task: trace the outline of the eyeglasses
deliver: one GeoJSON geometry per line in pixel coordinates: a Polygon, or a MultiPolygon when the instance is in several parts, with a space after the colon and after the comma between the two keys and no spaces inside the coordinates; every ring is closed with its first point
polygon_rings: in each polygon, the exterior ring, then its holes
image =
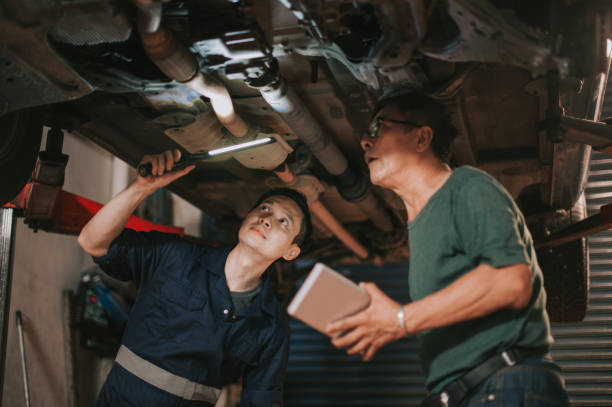
{"type": "Polygon", "coordinates": [[[378,133],[382,122],[386,122],[405,125],[409,125],[418,128],[424,125],[414,122],[408,121],[403,121],[386,118],[383,116],[378,116],[370,125],[367,132],[368,136],[373,139],[378,137],[378,133]]]}

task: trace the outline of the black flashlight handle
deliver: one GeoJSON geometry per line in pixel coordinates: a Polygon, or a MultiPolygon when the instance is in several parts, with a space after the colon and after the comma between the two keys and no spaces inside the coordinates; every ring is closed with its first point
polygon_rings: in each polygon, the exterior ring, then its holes
{"type": "Polygon", "coordinates": [[[151,175],[152,175],[152,164],[150,163],[146,163],[142,164],[139,164],[137,168],[138,174],[142,177],[147,177],[151,175]]]}
{"type": "MultiPolygon", "coordinates": [[[[208,157],[208,154],[196,154],[182,157],[179,161],[175,162],[171,170],[172,171],[194,164],[201,161],[206,157],[208,157]]],[[[147,177],[152,175],[152,163],[149,162],[138,165],[137,169],[138,173],[141,177],[147,177]]]]}

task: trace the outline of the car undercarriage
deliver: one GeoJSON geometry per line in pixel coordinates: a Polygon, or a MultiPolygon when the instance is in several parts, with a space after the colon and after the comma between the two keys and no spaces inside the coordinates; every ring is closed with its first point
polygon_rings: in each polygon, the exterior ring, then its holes
{"type": "MultiPolygon", "coordinates": [[[[40,125],[63,129],[90,139],[135,167],[143,156],[175,147],[189,155],[270,137],[272,143],[199,161],[194,171],[169,188],[211,216],[222,229],[233,232],[259,194],[272,187],[289,186],[306,194],[314,216],[315,234],[306,258],[339,262],[397,262],[409,258],[403,204],[395,194],[370,184],[358,141],[370,122],[370,111],[378,98],[405,89],[422,92],[444,102],[460,134],[452,145],[452,166],[473,165],[489,172],[507,188],[525,212],[536,240],[585,217],[583,194],[591,146],[566,140],[560,118],[567,116],[598,121],[609,64],[606,40],[610,33],[612,14],[604,1],[597,1],[413,0],[329,1],[315,0],[237,1],[74,0],[69,2],[5,0],[0,7],[0,122],[6,135],[0,154],[2,170],[19,168],[19,173],[3,179],[3,203],[15,197],[30,176],[40,141],[40,125]]],[[[580,319],[586,309],[588,260],[583,238],[561,259],[540,261],[550,281],[565,278],[556,271],[555,261],[570,262],[582,271],[564,284],[563,295],[552,292],[549,304],[569,304],[555,319],[580,319]],[[566,300],[578,296],[578,304],[566,300]]],[[[556,258],[550,249],[541,258],[556,258]]],[[[203,236],[211,242],[220,236],[203,236]]]]}

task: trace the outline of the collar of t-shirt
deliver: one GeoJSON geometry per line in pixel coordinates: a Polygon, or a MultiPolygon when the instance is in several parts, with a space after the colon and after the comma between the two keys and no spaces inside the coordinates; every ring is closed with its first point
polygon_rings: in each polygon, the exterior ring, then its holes
{"type": "Polygon", "coordinates": [[[230,291],[230,295],[232,303],[232,307],[233,315],[237,315],[248,306],[257,295],[262,289],[262,284],[258,284],[255,288],[245,292],[240,292],[230,291]]]}

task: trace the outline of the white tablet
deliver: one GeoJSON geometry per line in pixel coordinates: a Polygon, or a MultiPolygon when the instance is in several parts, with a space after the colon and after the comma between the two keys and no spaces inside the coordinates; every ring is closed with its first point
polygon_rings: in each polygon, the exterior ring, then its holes
{"type": "Polygon", "coordinates": [[[370,297],[365,291],[349,279],[322,263],[316,263],[289,305],[287,310],[289,314],[322,333],[326,327],[328,323],[356,313],[364,309],[369,305],[370,297]]]}

